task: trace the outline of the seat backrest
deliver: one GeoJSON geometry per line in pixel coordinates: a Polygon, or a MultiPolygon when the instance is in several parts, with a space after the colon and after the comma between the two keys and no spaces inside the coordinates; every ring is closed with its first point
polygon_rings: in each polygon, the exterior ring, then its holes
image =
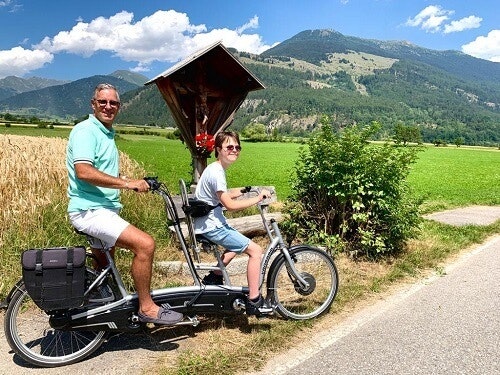
{"type": "Polygon", "coordinates": [[[196,251],[197,245],[196,236],[195,234],[193,218],[185,212],[189,211],[185,208],[189,207],[189,199],[192,194],[188,194],[186,185],[183,179],[180,179],[179,183],[180,187],[181,198],[182,204],[182,210],[185,215],[185,223],[187,227],[188,231],[188,235],[189,239],[188,240],[192,249],[196,251]]]}

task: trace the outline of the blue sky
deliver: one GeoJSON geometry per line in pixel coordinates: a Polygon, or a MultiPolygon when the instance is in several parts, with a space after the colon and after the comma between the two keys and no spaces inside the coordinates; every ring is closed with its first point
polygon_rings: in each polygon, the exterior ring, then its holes
{"type": "Polygon", "coordinates": [[[453,0],[208,0],[120,0],[52,1],[30,0],[0,0],[0,78],[12,75],[26,78],[32,76],[65,80],[74,80],[98,74],[109,74],[118,69],[131,70],[152,78],[195,51],[220,40],[225,46],[258,54],[304,30],[326,28],[335,30],[345,35],[377,40],[404,40],[425,48],[440,50],[457,50],[483,59],[500,62],[500,14],[496,0],[457,1],[453,0]]]}

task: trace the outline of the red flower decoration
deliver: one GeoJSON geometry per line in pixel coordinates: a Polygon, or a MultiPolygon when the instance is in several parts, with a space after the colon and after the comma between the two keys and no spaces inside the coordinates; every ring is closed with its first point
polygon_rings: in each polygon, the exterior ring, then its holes
{"type": "Polygon", "coordinates": [[[197,154],[203,157],[208,158],[215,147],[215,140],[213,136],[213,135],[208,134],[205,132],[201,132],[195,136],[196,150],[197,154]]]}

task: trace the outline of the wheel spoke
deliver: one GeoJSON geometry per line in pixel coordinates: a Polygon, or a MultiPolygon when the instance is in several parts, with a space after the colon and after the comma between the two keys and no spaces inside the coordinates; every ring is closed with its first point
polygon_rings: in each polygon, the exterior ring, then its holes
{"type": "Polygon", "coordinates": [[[26,292],[23,285],[14,295],[9,304],[5,317],[5,331],[7,340],[12,348],[23,360],[35,365],[45,367],[52,367],[65,365],[77,362],[91,354],[102,344],[107,334],[103,331],[65,331],[54,329],[50,326],[49,320],[50,316],[36,306],[26,292]]]}
{"type": "Polygon", "coordinates": [[[336,295],[338,284],[338,277],[336,268],[330,256],[324,252],[318,249],[306,246],[302,246],[292,250],[291,255],[296,270],[309,285],[304,287],[299,282],[295,276],[289,274],[288,266],[283,258],[277,263],[275,269],[271,271],[270,284],[274,301],[277,305],[278,312],[284,317],[294,319],[308,319],[313,318],[323,313],[328,310],[336,295]]]}

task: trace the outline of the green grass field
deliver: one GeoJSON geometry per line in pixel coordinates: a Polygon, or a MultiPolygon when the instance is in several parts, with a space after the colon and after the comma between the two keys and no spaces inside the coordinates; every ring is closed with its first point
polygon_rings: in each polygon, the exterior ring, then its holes
{"type": "Polygon", "coordinates": [[[442,208],[475,204],[496,205],[500,204],[500,151],[494,149],[443,147],[427,147],[424,152],[420,153],[418,160],[409,176],[409,183],[417,195],[424,197],[425,201],[424,207],[425,211],[434,211],[442,208]]]}
{"type": "MultiPolygon", "coordinates": [[[[447,208],[472,204],[500,205],[500,151],[495,149],[456,147],[440,147],[428,146],[421,152],[409,175],[408,182],[417,197],[423,197],[423,210],[427,212],[447,208]]],[[[243,149],[238,161],[227,170],[228,182],[230,186],[241,186],[254,185],[275,186],[279,199],[285,199],[291,192],[289,180],[301,145],[292,143],[254,143],[242,142],[243,149]]],[[[191,177],[191,163],[188,149],[178,141],[150,137],[124,136],[118,142],[118,147],[136,160],[140,161],[149,173],[157,175],[176,191],[179,177],[189,181],[191,177]]]]}
{"type": "MultiPolygon", "coordinates": [[[[424,199],[423,210],[428,212],[446,208],[473,204],[500,205],[500,151],[493,148],[454,147],[456,146],[441,147],[427,146],[419,155],[419,159],[413,167],[408,180],[416,195],[424,199]]],[[[276,187],[279,199],[284,199],[291,193],[289,180],[301,145],[293,143],[250,143],[242,141],[243,150],[237,163],[230,167],[227,172],[229,186],[263,185],[276,187]]],[[[191,180],[192,171],[190,154],[186,147],[179,141],[156,136],[120,135],[117,144],[120,149],[142,164],[148,175],[154,175],[166,182],[173,192],[178,192],[178,179],[191,180]]],[[[60,137],[67,139],[70,128],[57,126],[53,129],[39,129],[35,127],[0,126],[0,134],[13,134],[31,136],[60,137]]]]}

